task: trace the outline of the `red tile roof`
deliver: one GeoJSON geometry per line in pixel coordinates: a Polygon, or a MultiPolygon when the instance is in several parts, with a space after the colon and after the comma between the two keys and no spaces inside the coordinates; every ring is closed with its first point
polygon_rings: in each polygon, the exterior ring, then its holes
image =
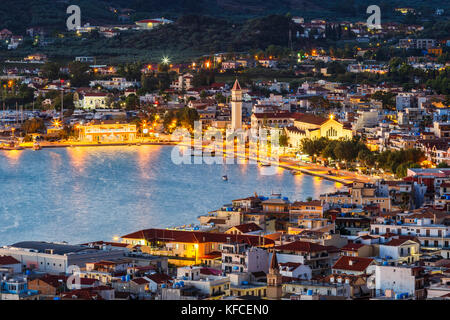
{"type": "Polygon", "coordinates": [[[392,239],[388,242],[383,244],[383,245],[388,246],[399,246],[410,240],[411,239],[392,239]]]}
{"type": "Polygon", "coordinates": [[[166,283],[173,280],[173,278],[165,274],[161,273],[157,273],[153,274],[146,277],[148,278],[154,282],[158,284],[166,283]]]}
{"type": "Polygon", "coordinates": [[[7,265],[16,264],[20,264],[20,261],[19,261],[14,258],[10,256],[0,256],[0,265],[7,265]]]}
{"type": "Polygon", "coordinates": [[[370,258],[358,257],[343,256],[339,258],[339,260],[333,265],[332,269],[343,270],[355,271],[364,272],[374,261],[375,260],[370,258]]]}
{"type": "Polygon", "coordinates": [[[229,229],[235,228],[239,230],[239,231],[243,233],[247,233],[257,231],[263,230],[258,225],[252,222],[252,223],[243,224],[235,226],[229,229]]]}
{"type": "Polygon", "coordinates": [[[175,242],[188,243],[206,243],[210,242],[221,243],[235,242],[240,243],[247,243],[253,246],[263,245],[273,245],[274,241],[270,239],[254,235],[233,235],[222,233],[205,232],[195,231],[167,230],[165,229],[145,229],[120,237],[126,239],[145,239],[148,241],[175,242]]]}
{"type": "Polygon", "coordinates": [[[277,246],[273,248],[280,251],[285,251],[304,252],[314,252],[327,251],[331,248],[314,243],[310,242],[299,241],[295,241],[288,244],[277,246]]]}
{"type": "Polygon", "coordinates": [[[131,280],[133,282],[139,285],[141,285],[148,284],[149,282],[149,281],[143,278],[135,278],[131,280]]]}

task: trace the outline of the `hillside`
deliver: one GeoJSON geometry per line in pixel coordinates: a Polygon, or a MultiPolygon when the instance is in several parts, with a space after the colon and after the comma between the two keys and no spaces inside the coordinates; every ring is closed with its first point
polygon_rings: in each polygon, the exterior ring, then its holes
{"type": "Polygon", "coordinates": [[[132,23],[137,20],[146,18],[163,17],[175,19],[181,16],[190,14],[207,15],[237,21],[274,14],[286,14],[299,15],[308,19],[315,18],[320,18],[338,20],[365,20],[367,6],[371,4],[378,4],[382,10],[382,19],[403,19],[399,14],[394,13],[393,9],[397,7],[410,7],[415,8],[422,13],[422,17],[431,17],[436,8],[450,9],[449,1],[433,0],[381,0],[350,0],[346,1],[336,0],[215,0],[111,0],[70,0],[3,0],[0,9],[0,29],[7,28],[14,32],[24,32],[27,27],[36,26],[59,30],[65,30],[66,8],[71,4],[79,5],[82,12],[82,23],[105,24],[132,23]]]}

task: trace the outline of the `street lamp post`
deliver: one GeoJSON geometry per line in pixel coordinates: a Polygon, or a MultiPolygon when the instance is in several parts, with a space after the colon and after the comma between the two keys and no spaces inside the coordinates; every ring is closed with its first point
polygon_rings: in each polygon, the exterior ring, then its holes
{"type": "Polygon", "coordinates": [[[64,80],[61,79],[61,115],[60,117],[62,125],[63,123],[63,106],[64,92],[63,83],[64,85],[64,80]]]}

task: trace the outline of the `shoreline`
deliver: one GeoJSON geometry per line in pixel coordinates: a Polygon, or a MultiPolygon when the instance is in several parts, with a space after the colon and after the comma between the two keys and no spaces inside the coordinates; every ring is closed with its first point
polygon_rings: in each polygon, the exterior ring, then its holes
{"type": "MultiPolygon", "coordinates": [[[[313,171],[309,169],[301,167],[302,163],[291,163],[294,161],[281,157],[278,162],[265,159],[265,161],[271,164],[283,168],[292,172],[290,173],[299,172],[331,181],[343,184],[347,184],[356,181],[362,181],[351,177],[347,178],[337,177],[338,176],[313,171]]],[[[97,147],[120,146],[130,146],[151,145],[174,146],[179,145],[187,147],[189,146],[173,141],[150,141],[145,142],[138,142],[116,143],[82,143],[78,144],[69,143],[49,144],[41,145],[42,149],[66,148],[83,147],[97,147]]],[[[247,157],[233,151],[233,156],[246,159],[247,157]]],[[[31,149],[34,147],[31,145],[22,145],[22,150],[31,149]]],[[[250,159],[258,162],[260,160],[254,157],[250,159]]],[[[209,146],[202,146],[203,150],[207,150],[209,146]]],[[[14,150],[0,149],[0,151],[16,151],[14,150]]],[[[364,176],[365,179],[371,181],[371,177],[364,176]]],[[[226,157],[226,153],[224,151],[222,155],[226,157]]],[[[318,166],[316,170],[320,170],[318,166]]]]}

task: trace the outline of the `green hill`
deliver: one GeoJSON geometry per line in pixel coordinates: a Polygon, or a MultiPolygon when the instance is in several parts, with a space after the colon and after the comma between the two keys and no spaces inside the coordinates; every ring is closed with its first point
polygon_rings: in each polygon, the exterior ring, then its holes
{"type": "Polygon", "coordinates": [[[66,8],[72,4],[80,5],[82,16],[82,23],[103,24],[132,23],[137,20],[146,18],[165,17],[171,19],[190,14],[207,15],[237,21],[274,14],[287,14],[298,15],[308,19],[319,18],[338,20],[363,20],[366,16],[366,9],[369,4],[376,4],[380,6],[383,19],[402,19],[399,14],[395,14],[393,9],[397,7],[413,7],[422,13],[422,17],[431,17],[437,8],[446,9],[447,16],[450,8],[450,2],[438,0],[375,0],[319,0],[195,0],[98,0],[2,0],[0,8],[0,29],[7,28],[14,32],[22,32],[28,27],[36,26],[59,30],[65,30],[66,8]],[[125,20],[126,16],[129,20],[125,20]]]}

